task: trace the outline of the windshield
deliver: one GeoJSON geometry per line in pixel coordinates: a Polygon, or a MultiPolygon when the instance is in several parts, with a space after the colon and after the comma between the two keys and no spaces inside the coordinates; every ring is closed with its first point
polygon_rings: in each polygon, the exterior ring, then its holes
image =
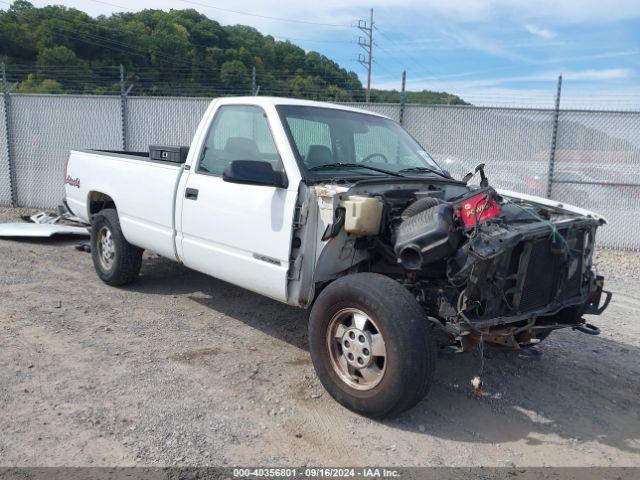
{"type": "Polygon", "coordinates": [[[417,142],[396,123],[388,119],[368,114],[328,108],[301,106],[282,105],[277,108],[294,146],[300,162],[304,167],[308,177],[319,179],[326,178],[341,178],[389,175],[391,172],[404,175],[432,175],[431,169],[438,175],[442,175],[442,170],[417,142]]]}

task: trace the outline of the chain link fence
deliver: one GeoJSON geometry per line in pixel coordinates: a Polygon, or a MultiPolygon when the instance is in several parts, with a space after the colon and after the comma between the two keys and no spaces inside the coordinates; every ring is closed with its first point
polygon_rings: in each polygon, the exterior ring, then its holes
{"type": "Polygon", "coordinates": [[[555,162],[551,185],[551,198],[580,206],[600,213],[610,221],[609,225],[600,231],[600,244],[622,249],[640,250],[640,237],[636,229],[637,210],[640,203],[640,113],[599,111],[559,111],[558,134],[555,155],[555,162]]]}
{"type": "Polygon", "coordinates": [[[435,107],[421,108],[409,107],[405,113],[405,126],[410,133],[423,144],[438,163],[455,177],[460,178],[479,163],[485,163],[488,174],[494,184],[502,188],[544,196],[546,184],[539,185],[531,179],[547,179],[553,121],[553,112],[541,110],[521,110],[501,108],[481,108],[435,107]]]}
{"type": "Polygon", "coordinates": [[[127,149],[133,151],[146,151],[150,145],[189,145],[200,121],[211,100],[206,98],[172,97],[132,97],[126,100],[127,117],[126,124],[126,139],[127,149]]]}
{"type": "MultiPolygon", "coordinates": [[[[403,108],[403,125],[443,167],[458,179],[478,163],[485,163],[492,186],[545,197],[549,184],[551,198],[594,210],[608,218],[610,225],[600,230],[599,246],[640,251],[640,236],[635,233],[632,214],[640,201],[640,112],[569,111],[565,110],[430,105],[367,104],[349,104],[345,105],[381,113],[399,122],[403,108]],[[557,135],[554,149],[553,132],[557,121],[557,135]]],[[[121,149],[124,144],[129,151],[146,151],[150,144],[188,145],[211,99],[176,97],[134,97],[51,95],[10,95],[8,126],[3,122],[0,134],[0,205],[14,204],[27,207],[50,208],[59,204],[64,194],[62,179],[65,161],[71,148],[121,149]],[[11,192],[10,164],[15,171],[15,194],[11,192]]],[[[4,119],[5,104],[0,101],[0,119],[4,119]]]]}
{"type": "Polygon", "coordinates": [[[97,96],[28,95],[11,95],[10,122],[11,160],[15,173],[15,196],[14,203],[19,206],[32,207],[54,207],[59,204],[64,194],[63,184],[64,166],[70,149],[119,149],[121,145],[120,101],[117,97],[97,96]]]}

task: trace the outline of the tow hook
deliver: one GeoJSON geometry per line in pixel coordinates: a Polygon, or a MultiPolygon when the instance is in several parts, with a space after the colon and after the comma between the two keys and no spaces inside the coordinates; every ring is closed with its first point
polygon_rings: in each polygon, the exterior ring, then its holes
{"type": "Polygon", "coordinates": [[[590,335],[599,335],[600,333],[600,329],[596,326],[592,324],[588,323],[584,323],[586,324],[575,326],[574,325],[573,330],[577,330],[583,333],[590,335]]]}

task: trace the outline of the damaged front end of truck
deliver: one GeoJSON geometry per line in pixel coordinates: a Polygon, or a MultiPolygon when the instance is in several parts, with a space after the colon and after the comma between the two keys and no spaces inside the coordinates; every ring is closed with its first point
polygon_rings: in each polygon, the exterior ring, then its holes
{"type": "Polygon", "coordinates": [[[440,179],[417,182],[397,179],[361,181],[348,188],[317,187],[331,218],[323,224],[321,242],[324,250],[318,264],[348,265],[350,271],[372,271],[394,278],[410,290],[450,346],[459,351],[470,351],[481,341],[516,349],[536,344],[558,328],[571,328],[590,334],[599,334],[598,328],[585,322],[583,314],[601,314],[610,302],[611,294],[603,291],[603,277],[596,274],[592,264],[597,227],[607,222],[602,217],[584,210],[537,197],[494,190],[483,177],[482,186],[470,187],[465,183],[440,179]],[[369,226],[362,218],[367,215],[373,215],[369,226]]]}
{"type": "MultiPolygon", "coordinates": [[[[576,328],[586,333],[597,334],[598,329],[584,321],[583,314],[600,314],[610,301],[610,293],[601,307],[603,278],[597,275],[592,267],[596,229],[603,220],[500,195],[493,189],[487,188],[480,192],[474,191],[453,204],[438,205],[434,216],[442,227],[446,224],[447,234],[442,236],[442,244],[422,246],[422,255],[400,248],[400,261],[409,269],[415,270],[421,255],[420,267],[415,273],[415,283],[410,287],[418,296],[427,313],[441,324],[461,350],[473,349],[480,340],[514,348],[531,345],[543,339],[553,330],[566,327],[576,328]],[[444,263],[445,277],[436,288],[432,279],[421,279],[420,270],[439,262],[444,263]],[[425,259],[424,251],[431,252],[439,249],[439,254],[431,254],[425,259]]],[[[400,225],[396,248],[406,228],[405,223],[400,225]]]]}

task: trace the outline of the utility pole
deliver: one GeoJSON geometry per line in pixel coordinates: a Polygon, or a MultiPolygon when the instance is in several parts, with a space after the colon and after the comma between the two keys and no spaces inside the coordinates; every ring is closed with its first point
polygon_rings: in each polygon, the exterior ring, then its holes
{"type": "Polygon", "coordinates": [[[367,69],[367,83],[365,100],[366,104],[370,102],[371,78],[373,54],[373,31],[374,27],[373,16],[373,7],[370,11],[370,18],[368,24],[366,20],[359,20],[358,27],[367,37],[359,37],[358,44],[365,51],[365,55],[359,53],[358,62],[367,69]]]}

